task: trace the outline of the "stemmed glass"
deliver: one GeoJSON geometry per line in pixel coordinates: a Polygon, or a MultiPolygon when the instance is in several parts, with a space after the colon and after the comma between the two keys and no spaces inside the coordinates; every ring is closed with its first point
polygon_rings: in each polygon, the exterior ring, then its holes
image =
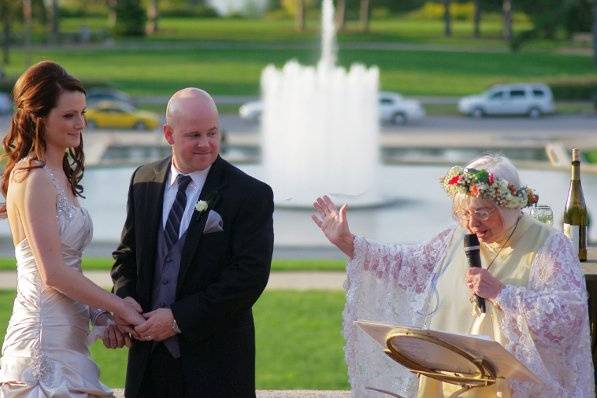
{"type": "Polygon", "coordinates": [[[529,211],[529,215],[536,219],[538,221],[548,225],[553,225],[553,212],[549,205],[537,205],[531,207],[529,211]]]}

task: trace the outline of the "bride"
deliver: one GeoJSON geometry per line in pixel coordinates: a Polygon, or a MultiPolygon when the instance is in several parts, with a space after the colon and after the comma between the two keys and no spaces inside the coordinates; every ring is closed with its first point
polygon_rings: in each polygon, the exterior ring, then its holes
{"type": "MultiPolygon", "coordinates": [[[[143,322],[140,307],[103,290],[84,276],[81,271],[81,255],[93,236],[91,220],[86,210],[78,205],[77,196],[82,196],[83,155],[82,132],[85,125],[85,91],[80,82],[55,63],[44,61],[29,68],[17,81],[13,90],[16,109],[3,144],[7,160],[1,186],[6,202],[0,209],[8,218],[15,247],[18,279],[17,292],[0,359],[0,397],[113,397],[112,392],[99,381],[99,371],[88,352],[89,321],[97,325],[109,325],[112,312],[133,325],[143,322]]],[[[110,333],[117,333],[113,326],[110,333]]]]}

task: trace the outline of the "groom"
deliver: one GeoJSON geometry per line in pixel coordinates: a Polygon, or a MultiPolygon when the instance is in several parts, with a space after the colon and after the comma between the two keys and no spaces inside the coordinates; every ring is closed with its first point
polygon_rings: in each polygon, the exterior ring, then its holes
{"type": "Polygon", "coordinates": [[[220,157],[219,115],[215,103],[207,92],[193,87],[176,92],[169,101],[163,133],[172,150],[172,157],[139,167],[133,174],[128,195],[127,215],[119,247],[113,254],[115,262],[111,272],[115,293],[121,297],[137,301],[145,312],[146,322],[135,327],[136,340],[130,348],[125,393],[126,398],[169,397],[255,397],[255,351],[252,307],[268,282],[273,245],[273,195],[269,186],[247,175],[220,157]]]}

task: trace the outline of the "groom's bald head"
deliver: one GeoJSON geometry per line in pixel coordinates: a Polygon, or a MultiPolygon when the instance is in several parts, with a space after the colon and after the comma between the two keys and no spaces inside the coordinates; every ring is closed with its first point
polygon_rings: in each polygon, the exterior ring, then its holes
{"type": "Polygon", "coordinates": [[[215,102],[209,93],[199,88],[190,87],[179,90],[169,100],[166,111],[166,123],[173,126],[179,119],[193,116],[211,119],[219,119],[218,111],[215,102]]]}
{"type": "Polygon", "coordinates": [[[220,149],[219,116],[217,108],[213,99],[206,91],[196,88],[185,88],[175,93],[168,102],[166,113],[166,123],[164,127],[164,136],[172,148],[174,165],[183,173],[187,173],[208,168],[217,158],[220,149]]]}

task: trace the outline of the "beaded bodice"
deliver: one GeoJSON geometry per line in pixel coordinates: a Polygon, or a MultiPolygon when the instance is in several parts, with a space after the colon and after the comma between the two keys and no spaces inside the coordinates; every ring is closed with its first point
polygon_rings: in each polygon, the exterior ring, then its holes
{"type": "MultiPolygon", "coordinates": [[[[88,345],[89,325],[89,311],[88,306],[43,283],[36,258],[27,239],[23,240],[14,247],[17,264],[17,293],[5,338],[0,363],[0,396],[13,397],[11,383],[18,383],[18,397],[55,397],[80,396],[74,391],[83,391],[92,396],[113,397],[112,393],[99,382],[97,367],[89,357],[88,345]]],[[[69,197],[51,169],[44,165],[43,169],[56,192],[56,218],[63,262],[65,266],[81,272],[81,261],[83,249],[89,244],[92,236],[92,223],[88,212],[69,197]]]]}

